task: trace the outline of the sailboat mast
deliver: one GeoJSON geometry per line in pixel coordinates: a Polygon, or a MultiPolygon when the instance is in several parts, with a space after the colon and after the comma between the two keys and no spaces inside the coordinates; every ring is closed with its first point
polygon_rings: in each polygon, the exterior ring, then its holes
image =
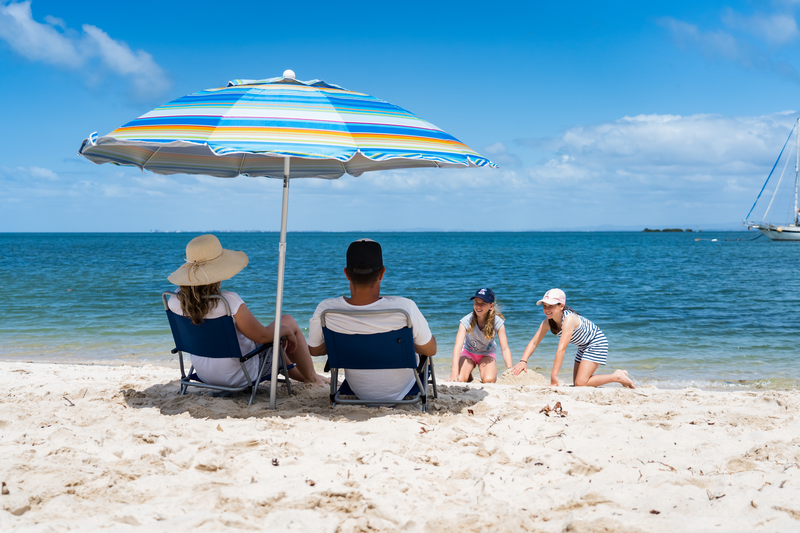
{"type": "Polygon", "coordinates": [[[797,126],[795,126],[795,139],[797,139],[797,149],[794,151],[797,152],[797,159],[794,165],[794,225],[798,226],[797,199],[797,187],[800,180],[800,116],[797,119],[797,126]]]}

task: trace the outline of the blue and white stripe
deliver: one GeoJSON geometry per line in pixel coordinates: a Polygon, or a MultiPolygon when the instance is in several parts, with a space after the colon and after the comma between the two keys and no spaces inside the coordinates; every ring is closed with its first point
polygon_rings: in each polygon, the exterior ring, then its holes
{"type": "MultiPolygon", "coordinates": [[[[575,357],[575,362],[580,363],[583,359],[603,365],[607,362],[608,343],[604,334],[594,323],[582,316],[567,309],[565,309],[562,320],[562,331],[563,329],[563,322],[566,317],[574,314],[579,318],[580,322],[579,326],[573,330],[570,342],[579,348],[575,357]]],[[[557,334],[561,338],[561,331],[557,334]]]]}

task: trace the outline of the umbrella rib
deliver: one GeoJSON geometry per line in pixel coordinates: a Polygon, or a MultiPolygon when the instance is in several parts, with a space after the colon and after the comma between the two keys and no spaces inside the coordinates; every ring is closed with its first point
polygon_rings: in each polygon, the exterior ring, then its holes
{"type": "Polygon", "coordinates": [[[243,166],[245,161],[246,153],[242,153],[242,158],[239,166],[238,173],[237,175],[241,175],[243,166]]]}
{"type": "Polygon", "coordinates": [[[142,169],[144,170],[151,159],[157,154],[161,147],[160,145],[142,165],[142,169]]]}

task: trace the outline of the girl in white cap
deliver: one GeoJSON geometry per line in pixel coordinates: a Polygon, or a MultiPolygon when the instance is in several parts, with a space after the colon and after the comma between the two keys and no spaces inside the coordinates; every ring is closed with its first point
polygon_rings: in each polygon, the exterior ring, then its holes
{"type": "MultiPolygon", "coordinates": [[[[259,344],[272,343],[274,331],[273,322],[265,327],[254,316],[237,293],[221,290],[221,282],[234,276],[249,263],[245,252],[223,249],[218,239],[212,235],[202,235],[191,240],[186,249],[186,263],[168,277],[169,281],[179,286],[175,297],[169,297],[168,306],[176,314],[188,317],[197,325],[205,319],[217,318],[226,314],[224,305],[219,299],[207,299],[208,295],[221,295],[228,302],[234,321],[240,348],[243,354],[250,352],[259,344]]],[[[315,372],[307,344],[296,321],[290,315],[283,315],[281,321],[281,336],[285,336],[287,365],[295,362],[297,366],[289,370],[289,376],[296,380],[314,383],[324,383],[324,379],[315,372]]],[[[203,382],[220,386],[239,387],[247,384],[247,380],[237,359],[203,357],[191,355],[192,364],[197,374],[203,382]]],[[[251,376],[258,372],[258,358],[252,358],[245,363],[251,376]]]]}
{"type": "Polygon", "coordinates": [[[548,291],[536,305],[543,305],[543,312],[547,318],[543,320],[537,332],[528,344],[519,363],[513,367],[513,374],[517,375],[526,370],[528,361],[548,330],[560,337],[556,354],[551,372],[551,386],[560,385],[558,377],[568,343],[578,346],[573,369],[573,381],[575,386],[599,386],[613,382],[620,383],[625,387],[633,389],[634,385],[626,370],[616,370],[613,374],[593,375],[599,365],[606,365],[608,346],[606,337],[595,324],[566,307],[566,296],[562,290],[556,288],[548,291]]]}
{"type": "Polygon", "coordinates": [[[482,383],[496,383],[497,372],[496,357],[497,346],[495,337],[499,342],[506,368],[511,368],[512,358],[510,350],[508,346],[503,315],[497,310],[493,291],[489,288],[480,288],[471,299],[474,300],[473,311],[461,319],[453,351],[453,364],[449,381],[455,381],[466,382],[470,380],[472,371],[478,366],[482,383]]]}

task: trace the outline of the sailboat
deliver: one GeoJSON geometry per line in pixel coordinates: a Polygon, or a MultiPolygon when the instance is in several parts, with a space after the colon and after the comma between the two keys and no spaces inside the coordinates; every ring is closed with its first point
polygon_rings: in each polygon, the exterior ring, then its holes
{"type": "Polygon", "coordinates": [[[800,117],[797,121],[783,147],[754,204],[743,223],[749,229],[754,228],[759,230],[773,241],[800,241],[800,211],[798,211],[798,186],[800,182],[800,117]],[[778,182],[766,211],[760,222],[753,222],[748,220],[772,175],[791,137],[793,131],[795,132],[796,142],[796,151],[793,220],[783,224],[777,224],[766,221],[768,215],[776,196],[791,155],[791,149],[778,182]]]}

